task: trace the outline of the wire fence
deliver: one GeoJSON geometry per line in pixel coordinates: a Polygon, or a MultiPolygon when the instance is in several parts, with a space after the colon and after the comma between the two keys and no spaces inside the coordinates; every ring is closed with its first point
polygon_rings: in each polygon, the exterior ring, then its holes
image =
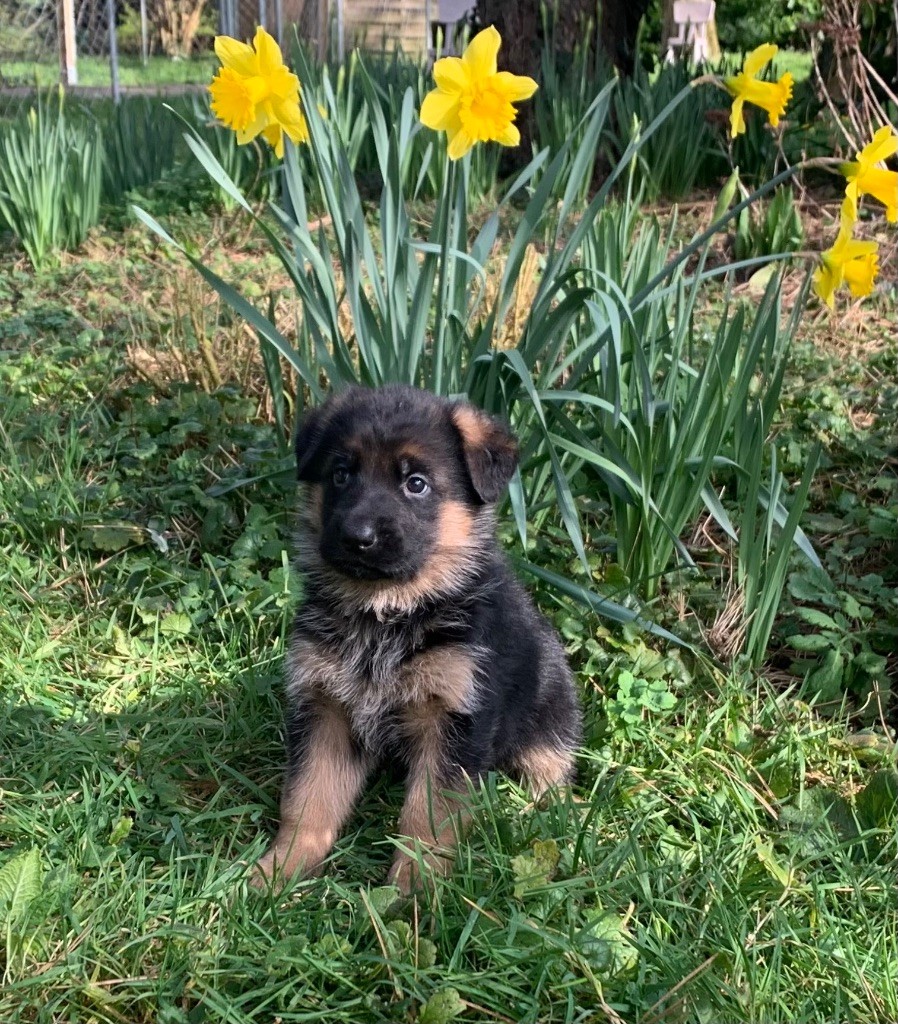
{"type": "Polygon", "coordinates": [[[453,20],[460,0],[0,0],[0,117],[4,114],[3,103],[60,82],[85,94],[118,96],[123,92],[160,92],[179,91],[208,82],[217,64],[211,47],[218,32],[242,39],[250,39],[259,23],[287,47],[295,34],[318,58],[339,57],[356,45],[373,49],[400,49],[419,55],[428,53],[433,27],[451,7],[453,20]]]}
{"type": "Polygon", "coordinates": [[[218,32],[245,39],[251,37],[258,23],[288,44],[294,29],[317,49],[322,30],[327,31],[327,19],[320,16],[327,0],[0,0],[0,99],[25,95],[60,82],[81,92],[118,95],[122,91],[148,92],[177,90],[207,82],[216,64],[211,45],[218,32]]]}

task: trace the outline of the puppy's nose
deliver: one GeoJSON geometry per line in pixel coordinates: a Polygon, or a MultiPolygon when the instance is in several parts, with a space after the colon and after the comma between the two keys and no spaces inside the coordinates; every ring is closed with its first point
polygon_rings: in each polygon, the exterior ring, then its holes
{"type": "Polygon", "coordinates": [[[364,551],[374,547],[377,542],[377,532],[373,523],[369,521],[358,522],[346,524],[343,533],[343,541],[346,546],[360,551],[364,551]]]}

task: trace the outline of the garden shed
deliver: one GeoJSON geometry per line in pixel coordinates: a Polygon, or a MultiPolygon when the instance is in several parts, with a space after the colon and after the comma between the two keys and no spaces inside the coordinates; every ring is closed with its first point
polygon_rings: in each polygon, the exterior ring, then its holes
{"type": "Polygon", "coordinates": [[[445,29],[465,18],[474,5],[472,0],[329,0],[333,12],[331,16],[341,49],[355,48],[393,51],[399,49],[408,54],[420,55],[429,53],[433,44],[433,33],[439,24],[445,29]]]}
{"type": "Polygon", "coordinates": [[[463,21],[474,7],[474,0],[257,0],[220,0],[220,28],[223,33],[246,39],[252,37],[256,24],[262,24],[283,42],[285,29],[295,25],[300,35],[322,56],[329,52],[336,58],[355,48],[372,51],[401,51],[411,56],[432,55],[437,29],[442,28],[442,52],[453,52],[451,27],[463,21]]]}

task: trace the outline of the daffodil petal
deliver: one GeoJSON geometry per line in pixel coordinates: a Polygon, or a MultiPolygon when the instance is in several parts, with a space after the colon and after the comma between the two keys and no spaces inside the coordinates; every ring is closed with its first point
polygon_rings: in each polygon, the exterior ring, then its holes
{"type": "Polygon", "coordinates": [[[262,131],[262,135],[274,150],[275,154],[278,158],[282,158],[284,150],[283,133],[281,125],[274,123],[269,123],[262,131]]]}
{"type": "Polygon", "coordinates": [[[878,242],[871,240],[867,241],[861,240],[850,240],[844,248],[844,259],[848,261],[868,256],[878,251],[878,242]]]}
{"type": "Polygon", "coordinates": [[[272,110],[274,119],[287,134],[296,145],[308,141],[309,136],[308,125],[299,105],[291,102],[272,101],[272,110]]]}
{"type": "Polygon", "coordinates": [[[284,67],[283,57],[280,47],[276,41],[263,27],[259,26],[256,31],[254,39],[254,44],[257,55],[261,74],[266,75],[274,74],[284,67]]]}
{"type": "Polygon", "coordinates": [[[449,141],[448,150],[448,155],[450,159],[455,160],[461,159],[470,151],[474,144],[475,140],[462,127],[452,135],[449,141]]]}
{"type": "Polygon", "coordinates": [[[249,143],[261,133],[270,122],[269,118],[264,111],[260,110],[252,122],[248,124],[245,128],[236,132],[237,140],[238,144],[243,145],[249,143]]]}
{"type": "Polygon", "coordinates": [[[433,76],[437,87],[445,92],[460,92],[466,88],[469,82],[469,78],[465,64],[461,58],[455,57],[445,57],[435,62],[433,69],[433,76]]]}
{"type": "Polygon", "coordinates": [[[498,53],[501,43],[501,36],[494,26],[490,26],[474,36],[465,50],[462,58],[472,76],[476,78],[482,78],[496,74],[498,53]]]}
{"type": "Polygon", "coordinates": [[[219,36],[215,38],[214,47],[216,55],[225,67],[245,77],[250,77],[258,74],[258,65],[257,56],[249,45],[227,36],[219,36]]]}
{"type": "Polygon", "coordinates": [[[761,69],[770,61],[771,61],[778,51],[778,46],[774,44],[762,44],[750,53],[746,57],[743,67],[743,73],[748,76],[756,76],[761,69]]]}
{"type": "Polygon", "coordinates": [[[496,137],[495,141],[499,142],[501,145],[513,147],[520,145],[520,133],[518,129],[513,123],[509,123],[496,137]]]}
{"type": "Polygon", "coordinates": [[[730,119],[731,127],[731,134],[733,138],[745,132],[746,128],[743,113],[744,100],[737,95],[733,100],[730,119]]]}
{"type": "Polygon", "coordinates": [[[858,162],[862,164],[876,164],[882,162],[898,151],[898,136],[889,126],[885,126],[875,133],[871,142],[861,152],[858,156],[858,162]]]}
{"type": "Polygon", "coordinates": [[[854,259],[845,264],[844,271],[844,280],[853,296],[857,298],[868,296],[873,292],[878,269],[878,256],[874,253],[858,259],[854,259]]]}
{"type": "Polygon", "coordinates": [[[429,93],[423,100],[420,111],[420,120],[425,126],[437,131],[444,131],[449,130],[451,123],[457,118],[459,103],[458,95],[452,95],[437,89],[429,93]]]}
{"type": "Polygon", "coordinates": [[[855,182],[850,182],[846,187],[846,195],[842,203],[840,211],[840,231],[847,231],[849,235],[857,221],[857,188],[855,182]]]}
{"type": "Polygon", "coordinates": [[[498,72],[494,77],[493,81],[495,85],[505,96],[511,102],[518,102],[528,99],[536,92],[538,85],[532,78],[516,75],[509,72],[498,72]]]}
{"type": "Polygon", "coordinates": [[[862,188],[864,193],[874,197],[886,207],[887,220],[894,223],[898,214],[898,172],[876,167],[872,167],[862,177],[858,177],[857,185],[862,188]]]}
{"type": "Polygon", "coordinates": [[[824,262],[815,272],[813,276],[813,287],[816,294],[830,309],[834,309],[834,294],[841,280],[837,280],[829,268],[824,262]]]}

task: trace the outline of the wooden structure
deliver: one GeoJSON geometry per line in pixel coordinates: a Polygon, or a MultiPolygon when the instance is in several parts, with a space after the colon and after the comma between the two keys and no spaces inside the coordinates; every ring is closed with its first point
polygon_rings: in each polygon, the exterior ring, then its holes
{"type": "Polygon", "coordinates": [[[437,33],[441,39],[440,52],[455,53],[455,28],[475,6],[475,0],[330,0],[332,24],[338,35],[338,50],[344,52],[355,47],[371,50],[401,51],[414,56],[434,56],[437,33]]]}
{"type": "Polygon", "coordinates": [[[392,51],[399,49],[413,55],[423,54],[427,44],[427,25],[425,5],[421,0],[341,0],[331,0],[332,8],[342,7],[342,18],[338,20],[336,27],[339,34],[342,21],[343,52],[359,47],[363,49],[392,51]]]}
{"type": "Polygon", "coordinates": [[[715,11],[715,0],[676,0],[673,4],[673,19],[677,34],[668,38],[666,57],[669,63],[675,60],[675,48],[680,51],[690,48],[693,61],[697,64],[712,57],[709,36],[709,27],[713,22],[715,11]]]}
{"type": "Polygon", "coordinates": [[[438,48],[441,54],[457,53],[460,39],[457,31],[475,5],[475,0],[219,0],[219,32],[245,40],[252,39],[256,25],[261,24],[284,45],[289,43],[294,27],[300,38],[323,60],[328,57],[340,59],[354,48],[379,52],[401,50],[410,56],[433,59],[438,48]]]}

